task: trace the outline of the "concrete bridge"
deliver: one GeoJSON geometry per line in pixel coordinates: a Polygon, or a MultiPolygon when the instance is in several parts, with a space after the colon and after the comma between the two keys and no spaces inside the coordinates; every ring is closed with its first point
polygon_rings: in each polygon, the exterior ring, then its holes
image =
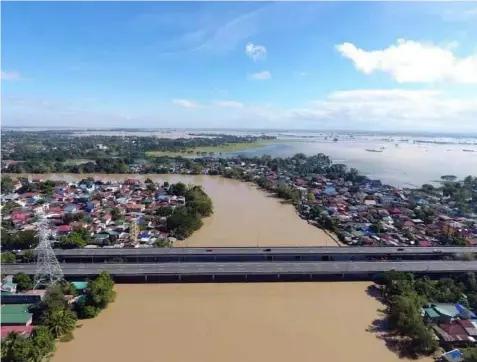
{"type": "MultiPolygon", "coordinates": [[[[110,264],[106,263],[100,264],[68,263],[61,265],[66,279],[86,279],[94,276],[103,271],[109,272],[116,282],[191,282],[274,281],[336,280],[377,280],[382,277],[384,273],[392,270],[436,277],[440,277],[477,271],[477,261],[412,261],[390,262],[252,262],[240,263],[234,262],[220,263],[216,262],[200,263],[172,263],[110,264]]],[[[35,275],[36,264],[3,264],[1,273],[8,274],[23,272],[30,275],[35,275]]]]}
{"type": "Polygon", "coordinates": [[[105,262],[144,263],[191,262],[256,262],[275,261],[279,262],[292,261],[371,261],[383,259],[394,261],[434,260],[458,259],[464,254],[472,255],[477,260],[477,247],[442,247],[436,248],[414,247],[240,247],[196,248],[187,248],[176,247],[172,248],[108,248],[55,250],[55,254],[61,263],[101,263],[105,262]]]}

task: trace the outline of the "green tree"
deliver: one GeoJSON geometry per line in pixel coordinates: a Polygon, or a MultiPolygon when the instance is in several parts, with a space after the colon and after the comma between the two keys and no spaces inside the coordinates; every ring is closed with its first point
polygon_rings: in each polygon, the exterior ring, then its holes
{"type": "Polygon", "coordinates": [[[23,252],[22,258],[24,262],[29,263],[33,262],[34,261],[36,257],[35,258],[35,253],[31,250],[27,250],[23,252]]]}
{"type": "Polygon", "coordinates": [[[18,291],[30,290],[33,289],[33,282],[31,278],[31,277],[26,274],[21,272],[14,275],[13,280],[14,283],[17,283],[17,287],[18,291]]]}
{"type": "Polygon", "coordinates": [[[62,238],[58,246],[64,249],[84,248],[87,244],[87,242],[79,232],[73,231],[69,236],[62,238]]]}
{"type": "Polygon", "coordinates": [[[43,325],[48,328],[48,329],[55,338],[58,338],[70,332],[75,328],[77,320],[75,313],[74,313],[66,307],[64,308],[56,308],[48,310],[46,312],[43,316],[42,321],[43,325]]]}
{"type": "Polygon", "coordinates": [[[30,356],[32,347],[30,339],[21,336],[17,333],[9,333],[7,337],[1,341],[1,360],[7,362],[22,362],[29,361],[30,356]]]}
{"type": "Polygon", "coordinates": [[[315,195],[311,192],[310,191],[307,195],[307,199],[310,201],[316,200],[315,199],[315,195]]]}
{"type": "Polygon", "coordinates": [[[180,196],[184,196],[187,190],[187,186],[183,183],[181,182],[179,182],[175,184],[171,184],[169,187],[169,193],[173,195],[180,196]]]}
{"type": "Polygon", "coordinates": [[[16,250],[18,249],[23,250],[28,249],[32,249],[36,247],[38,243],[38,237],[36,236],[36,232],[32,230],[20,231],[12,234],[2,229],[1,240],[1,244],[3,249],[10,250],[16,250]]]}
{"type": "Polygon", "coordinates": [[[199,229],[203,224],[198,213],[195,212],[191,209],[184,207],[180,207],[175,209],[173,214],[167,218],[166,226],[168,230],[172,232],[176,237],[180,239],[184,239],[191,235],[194,231],[199,229]]]}
{"type": "Polygon", "coordinates": [[[419,355],[429,355],[436,351],[439,346],[438,341],[434,339],[434,334],[422,323],[420,323],[419,326],[414,329],[411,337],[413,342],[412,345],[414,352],[419,355]]]}
{"type": "Polygon", "coordinates": [[[31,346],[30,355],[29,361],[34,362],[41,362],[51,357],[56,348],[55,347],[55,342],[54,338],[52,334],[47,327],[43,326],[37,326],[34,331],[30,339],[31,346]]]}
{"type": "Polygon", "coordinates": [[[49,310],[60,309],[67,308],[68,305],[63,292],[63,287],[58,284],[49,288],[43,300],[40,304],[40,309],[42,313],[44,313],[49,310]]]}
{"type": "Polygon", "coordinates": [[[1,178],[1,192],[4,193],[9,193],[13,191],[14,191],[14,183],[11,177],[7,175],[2,175],[1,178]]]}
{"type": "Polygon", "coordinates": [[[5,253],[1,253],[1,262],[4,263],[15,263],[16,259],[16,254],[15,254],[11,252],[3,252],[5,253]]]}
{"type": "Polygon", "coordinates": [[[465,358],[464,362],[477,362],[477,347],[473,347],[469,348],[466,348],[462,350],[463,353],[465,358]]]}
{"type": "Polygon", "coordinates": [[[188,209],[192,210],[192,213],[198,213],[200,216],[205,217],[210,216],[213,212],[213,206],[212,201],[210,198],[203,190],[200,186],[195,186],[188,189],[185,194],[186,204],[188,209]]]}
{"type": "Polygon", "coordinates": [[[155,184],[154,183],[150,183],[146,185],[148,191],[154,192],[157,189],[155,184]]]}
{"type": "Polygon", "coordinates": [[[65,280],[62,280],[59,284],[60,287],[63,294],[66,295],[70,295],[75,296],[77,295],[77,291],[74,285],[71,283],[65,280]]]}
{"type": "Polygon", "coordinates": [[[114,301],[115,297],[114,287],[114,283],[107,272],[102,272],[96,279],[88,283],[88,286],[85,293],[86,294],[86,298],[78,303],[76,310],[78,317],[82,319],[93,318],[103,309],[107,307],[109,303],[114,301]]]}
{"type": "Polygon", "coordinates": [[[409,294],[393,296],[390,306],[389,323],[390,327],[396,331],[400,336],[413,336],[414,331],[423,323],[422,317],[420,313],[420,309],[424,301],[415,293],[409,293],[409,294]]]}
{"type": "Polygon", "coordinates": [[[116,208],[112,208],[110,212],[113,222],[114,221],[120,220],[119,219],[121,215],[121,213],[119,209],[115,207],[116,208]]]}

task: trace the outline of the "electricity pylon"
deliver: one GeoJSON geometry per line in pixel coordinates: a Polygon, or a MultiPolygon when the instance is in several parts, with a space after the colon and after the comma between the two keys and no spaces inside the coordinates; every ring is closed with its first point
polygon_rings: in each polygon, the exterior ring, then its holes
{"type": "Polygon", "coordinates": [[[39,239],[39,243],[36,249],[37,262],[36,273],[34,279],[34,289],[39,289],[43,287],[48,288],[52,286],[64,278],[62,270],[50,243],[50,237],[52,234],[49,223],[45,215],[43,209],[37,213],[39,221],[39,223],[37,235],[39,239]]]}

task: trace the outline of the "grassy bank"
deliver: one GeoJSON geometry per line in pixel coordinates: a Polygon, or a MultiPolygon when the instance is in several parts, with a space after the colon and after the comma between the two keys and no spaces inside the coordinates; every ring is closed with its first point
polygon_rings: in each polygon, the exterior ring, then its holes
{"type": "Polygon", "coordinates": [[[155,157],[164,156],[176,157],[177,156],[192,156],[202,152],[211,153],[209,152],[216,153],[237,152],[252,149],[258,149],[265,146],[267,143],[263,141],[258,142],[242,143],[234,143],[226,144],[218,146],[212,146],[198,147],[190,149],[185,150],[182,152],[160,151],[152,151],[146,152],[146,155],[155,157]]]}

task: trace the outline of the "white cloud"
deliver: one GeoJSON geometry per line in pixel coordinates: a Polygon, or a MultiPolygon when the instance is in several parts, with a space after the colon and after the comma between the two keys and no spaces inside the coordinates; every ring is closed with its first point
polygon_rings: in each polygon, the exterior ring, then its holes
{"type": "Polygon", "coordinates": [[[272,76],[270,72],[268,71],[261,71],[263,72],[254,73],[250,75],[249,76],[250,79],[257,80],[268,80],[272,78],[272,76]]]}
{"type": "Polygon", "coordinates": [[[197,108],[198,104],[194,101],[193,100],[181,99],[173,99],[172,102],[173,104],[181,107],[186,108],[192,109],[193,108],[197,108]]]}
{"type": "Polygon", "coordinates": [[[17,80],[21,79],[21,77],[19,73],[14,71],[12,72],[7,72],[1,71],[0,75],[0,79],[3,80],[17,80]]]}
{"type": "Polygon", "coordinates": [[[295,76],[304,77],[311,75],[309,74],[311,73],[300,71],[295,71],[294,74],[295,76]]]}
{"type": "Polygon", "coordinates": [[[311,107],[292,110],[288,112],[288,118],[298,120],[304,120],[327,123],[329,128],[336,126],[351,128],[405,130],[440,130],[445,131],[472,130],[476,131],[477,127],[475,123],[477,116],[477,97],[471,98],[455,98],[447,96],[443,91],[425,90],[420,91],[412,90],[394,89],[392,90],[355,90],[334,92],[325,98],[311,103],[311,107]]]}
{"type": "Polygon", "coordinates": [[[260,45],[256,45],[252,43],[248,43],[245,48],[245,52],[247,56],[251,58],[254,61],[264,60],[265,59],[267,54],[267,50],[265,46],[260,45]]]}
{"type": "Polygon", "coordinates": [[[457,44],[453,43],[446,47],[441,47],[436,45],[399,39],[396,44],[382,50],[365,51],[350,43],[337,44],[336,48],[342,56],[351,60],[357,69],[367,74],[378,72],[383,72],[388,74],[399,83],[424,83],[445,82],[477,84],[477,53],[466,57],[459,58],[454,55],[452,49],[457,44]]]}
{"type": "Polygon", "coordinates": [[[236,101],[230,101],[224,100],[222,101],[217,101],[213,102],[213,104],[219,107],[225,108],[229,108],[238,109],[244,108],[244,104],[240,102],[236,101]]]}

